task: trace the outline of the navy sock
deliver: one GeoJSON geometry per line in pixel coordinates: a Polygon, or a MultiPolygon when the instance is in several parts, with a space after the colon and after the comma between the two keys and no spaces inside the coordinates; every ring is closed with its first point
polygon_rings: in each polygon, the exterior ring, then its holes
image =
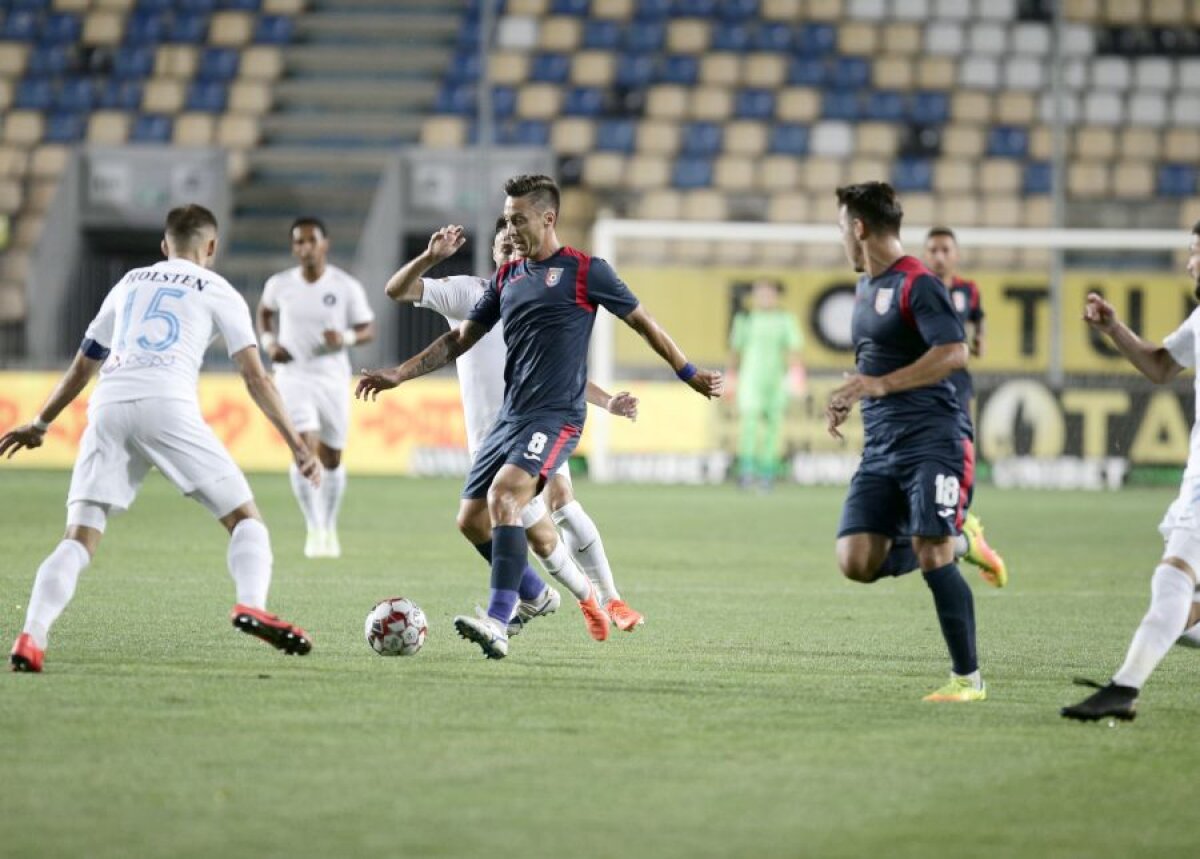
{"type": "Polygon", "coordinates": [[[520,598],[519,591],[527,556],[527,543],[524,529],[519,526],[498,526],[493,529],[492,554],[491,597],[488,610],[489,616],[505,624],[510,621],[520,598]]]}
{"type": "Polygon", "coordinates": [[[968,675],[978,670],[973,595],[954,562],[922,574],[932,593],[942,633],[951,657],[953,672],[958,675],[968,675]]]}
{"type": "Polygon", "coordinates": [[[880,574],[886,576],[901,576],[919,569],[919,563],[912,546],[911,538],[901,537],[894,540],[891,548],[880,569],[880,574]]]}
{"type": "MultiPolygon", "coordinates": [[[[527,560],[525,566],[518,590],[520,599],[524,601],[536,600],[544,591],[547,585],[540,577],[528,562],[527,560]]],[[[486,541],[474,545],[479,554],[490,564],[492,560],[492,541],[486,541]]]]}

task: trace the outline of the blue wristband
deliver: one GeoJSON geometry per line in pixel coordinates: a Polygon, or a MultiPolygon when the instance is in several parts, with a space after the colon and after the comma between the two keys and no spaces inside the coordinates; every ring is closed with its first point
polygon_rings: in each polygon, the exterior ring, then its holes
{"type": "Polygon", "coordinates": [[[698,370],[694,364],[688,362],[680,369],[676,373],[677,376],[681,381],[686,382],[693,378],[697,374],[698,370]]]}

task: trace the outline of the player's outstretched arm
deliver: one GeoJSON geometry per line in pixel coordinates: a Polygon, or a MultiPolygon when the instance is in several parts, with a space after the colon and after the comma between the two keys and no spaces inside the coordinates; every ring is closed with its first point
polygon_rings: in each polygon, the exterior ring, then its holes
{"type": "Polygon", "coordinates": [[[249,394],[257,406],[273,425],[287,444],[299,471],[314,485],[320,485],[320,466],[318,460],[308,448],[288,417],[281,398],[272,379],[263,366],[256,347],[252,346],[236,352],[231,356],[243,379],[249,394]]]}
{"type": "Polygon", "coordinates": [[[22,448],[36,448],[41,446],[49,426],[66,407],[78,397],[103,363],[103,359],[89,358],[82,350],[77,352],[70,366],[60,379],[35,418],[26,424],[13,428],[0,437],[0,455],[11,457],[22,448]]]}
{"type": "Polygon", "coordinates": [[[1097,293],[1088,293],[1082,318],[1090,327],[1107,335],[1122,355],[1147,378],[1157,384],[1163,384],[1178,375],[1183,369],[1166,348],[1157,345],[1140,337],[1119,319],[1113,306],[1097,293]]]}
{"type": "Polygon", "coordinates": [[[708,398],[720,397],[723,389],[723,375],[718,371],[697,368],[688,361],[686,357],[669,335],[645,309],[639,305],[624,318],[625,323],[638,333],[660,357],[669,364],[679,377],[694,390],[708,398]]]}
{"type": "Polygon", "coordinates": [[[362,377],[356,386],[355,395],[357,399],[377,399],[379,391],[388,390],[445,366],[470,349],[486,333],[486,329],[478,323],[468,320],[441,336],[422,352],[395,368],[371,370],[362,370],[362,377]]]}
{"type": "Polygon", "coordinates": [[[423,295],[422,277],[430,268],[453,255],[465,244],[466,239],[463,226],[448,225],[434,232],[431,236],[427,248],[421,254],[405,263],[388,281],[385,287],[386,295],[393,300],[402,303],[413,303],[421,300],[423,295]]]}
{"type": "Polygon", "coordinates": [[[639,399],[626,390],[613,395],[592,381],[587,380],[586,396],[589,404],[602,408],[612,414],[636,421],[639,399]]]}

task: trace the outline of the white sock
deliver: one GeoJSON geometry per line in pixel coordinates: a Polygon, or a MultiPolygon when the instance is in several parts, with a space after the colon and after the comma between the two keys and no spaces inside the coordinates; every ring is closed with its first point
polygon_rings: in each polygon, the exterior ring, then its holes
{"type": "Polygon", "coordinates": [[[982,688],[983,684],[981,673],[977,668],[977,670],[967,675],[958,675],[954,674],[953,676],[963,678],[969,680],[972,684],[974,689],[978,690],[982,688]]]}
{"type": "Polygon", "coordinates": [[[336,469],[327,469],[322,472],[321,484],[316,493],[318,497],[319,522],[322,528],[329,531],[336,531],[338,515],[345,490],[347,480],[346,469],[340,466],[336,469]]]}
{"type": "Polygon", "coordinates": [[[39,648],[46,649],[49,629],[66,608],[74,594],[79,575],[90,562],[90,556],[86,548],[76,540],[64,539],[42,563],[37,572],[27,611],[23,632],[30,634],[39,648]]]}
{"type": "Polygon", "coordinates": [[[1171,565],[1161,564],[1156,569],[1151,582],[1151,604],[1134,636],[1124,663],[1112,679],[1115,684],[1140,689],[1183,631],[1189,615],[1196,586],[1187,574],[1171,565]]]}
{"type": "Polygon", "coordinates": [[[254,608],[265,609],[272,572],[273,559],[268,530],[261,521],[254,519],[244,519],[237,524],[233,530],[227,552],[227,562],[230,574],[235,583],[237,602],[254,608]]]}
{"type": "Polygon", "coordinates": [[[289,474],[293,491],[305,520],[308,532],[317,531],[322,527],[322,520],[318,513],[317,490],[302,474],[293,462],[289,467],[289,474]]]}
{"type": "Polygon", "coordinates": [[[614,582],[610,565],[597,526],[578,501],[572,501],[554,513],[552,518],[561,530],[563,539],[571,556],[577,559],[579,565],[595,585],[601,602],[605,604],[620,597],[614,582]]]}
{"type": "Polygon", "coordinates": [[[560,582],[580,601],[586,600],[591,594],[591,585],[588,579],[578,568],[572,558],[564,543],[560,538],[548,558],[539,558],[542,565],[549,574],[560,582]]]}
{"type": "Polygon", "coordinates": [[[954,539],[954,555],[956,560],[964,558],[968,551],[968,542],[966,536],[960,533],[954,539]]]}

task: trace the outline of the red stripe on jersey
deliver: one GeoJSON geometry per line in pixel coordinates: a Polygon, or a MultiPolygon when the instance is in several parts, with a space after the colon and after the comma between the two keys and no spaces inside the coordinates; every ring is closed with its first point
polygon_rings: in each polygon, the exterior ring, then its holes
{"type": "Polygon", "coordinates": [[[956,513],[955,526],[957,531],[961,531],[966,512],[966,504],[973,486],[975,471],[975,454],[973,442],[969,439],[963,439],[963,477],[960,487],[959,499],[956,513]]]}
{"type": "Polygon", "coordinates": [[[517,265],[518,261],[511,261],[501,266],[498,270],[495,277],[497,286],[497,293],[501,295],[504,284],[511,274],[513,268],[517,265]]]}
{"type": "Polygon", "coordinates": [[[540,476],[544,478],[548,477],[552,468],[556,470],[561,463],[556,463],[556,460],[563,447],[569,439],[579,434],[580,429],[571,425],[565,425],[558,436],[548,455],[540,472],[540,476]]]}
{"type": "Polygon", "coordinates": [[[574,258],[577,262],[577,271],[575,289],[575,301],[578,306],[589,312],[595,312],[595,305],[588,301],[587,292],[587,280],[590,267],[591,257],[573,248],[563,246],[562,251],[564,255],[574,258]]]}
{"type": "Polygon", "coordinates": [[[916,324],[911,307],[911,292],[916,278],[923,274],[934,275],[917,258],[906,255],[895,262],[891,268],[905,274],[905,279],[900,291],[899,306],[902,317],[909,326],[915,328],[916,324]]]}

